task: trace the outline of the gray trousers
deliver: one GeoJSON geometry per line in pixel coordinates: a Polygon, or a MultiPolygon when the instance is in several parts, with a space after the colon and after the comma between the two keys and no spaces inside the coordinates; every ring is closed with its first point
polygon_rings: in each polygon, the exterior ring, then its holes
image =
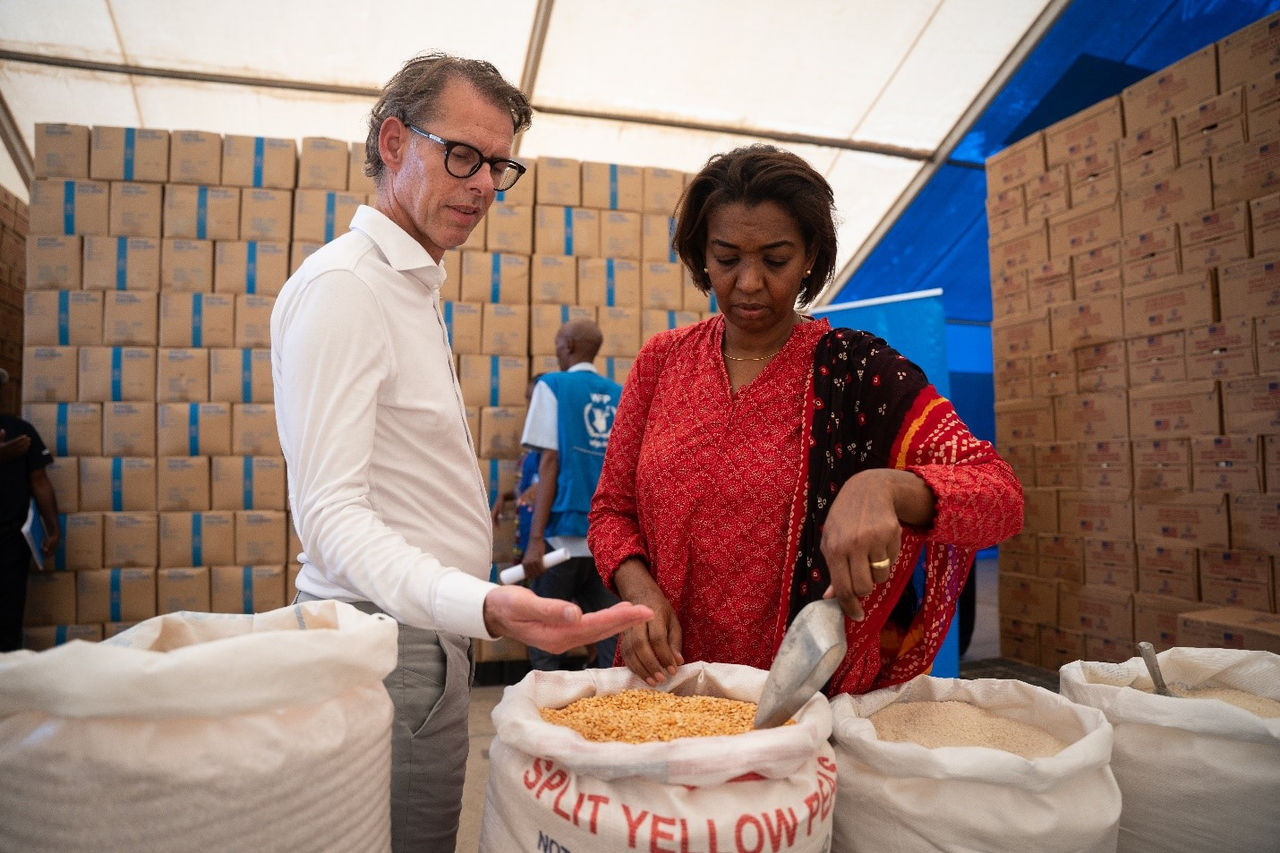
{"type": "MultiPolygon", "coordinates": [[[[397,667],[383,680],[394,705],[391,739],[391,836],[393,853],[426,853],[430,851],[455,851],[469,743],[468,714],[473,665],[468,637],[399,625],[397,667]]],[[[352,603],[366,614],[384,612],[369,602],[352,603]]],[[[316,600],[315,596],[299,592],[296,601],[316,600]]]]}

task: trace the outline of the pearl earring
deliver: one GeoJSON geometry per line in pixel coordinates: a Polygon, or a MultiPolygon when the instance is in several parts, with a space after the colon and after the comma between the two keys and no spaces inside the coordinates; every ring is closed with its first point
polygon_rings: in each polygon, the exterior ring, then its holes
{"type": "Polygon", "coordinates": [[[811,269],[807,269],[805,272],[805,276],[806,278],[810,276],[812,271],[811,269]]]}
{"type": "Polygon", "coordinates": [[[704,274],[709,274],[709,271],[707,267],[704,267],[702,271],[703,271],[704,274]]]}

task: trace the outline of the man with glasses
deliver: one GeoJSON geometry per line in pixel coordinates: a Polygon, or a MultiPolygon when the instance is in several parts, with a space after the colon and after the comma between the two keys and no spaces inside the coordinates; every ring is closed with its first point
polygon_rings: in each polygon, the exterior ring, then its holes
{"type": "Polygon", "coordinates": [[[298,600],[340,599],[368,612],[386,612],[400,623],[397,669],[385,680],[395,706],[392,737],[391,841],[394,850],[454,850],[468,745],[467,718],[471,671],[470,638],[514,637],[526,644],[561,651],[600,639],[653,616],[647,608],[626,605],[585,615],[576,605],[539,597],[524,587],[489,584],[492,532],[486,492],[473,449],[439,304],[443,253],[464,243],[500,190],[510,188],[525,170],[511,155],[515,133],[528,127],[532,111],[524,95],[486,62],[435,54],[410,60],[387,84],[370,117],[365,170],[376,182],[376,202],[358,209],[347,232],[309,257],[279,293],[272,317],[272,365],[278,428],[286,460],[293,517],[302,545],[298,600]]]}

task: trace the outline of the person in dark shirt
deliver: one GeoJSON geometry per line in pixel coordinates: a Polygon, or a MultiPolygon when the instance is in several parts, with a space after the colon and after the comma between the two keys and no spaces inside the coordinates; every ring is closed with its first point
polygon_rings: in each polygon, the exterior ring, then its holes
{"type": "Polygon", "coordinates": [[[59,539],[58,511],[55,492],[45,470],[53,459],[35,428],[25,420],[9,415],[0,414],[0,652],[18,650],[22,644],[22,628],[28,576],[32,562],[32,556],[22,530],[33,497],[46,532],[42,556],[47,558],[56,549],[59,539]]]}

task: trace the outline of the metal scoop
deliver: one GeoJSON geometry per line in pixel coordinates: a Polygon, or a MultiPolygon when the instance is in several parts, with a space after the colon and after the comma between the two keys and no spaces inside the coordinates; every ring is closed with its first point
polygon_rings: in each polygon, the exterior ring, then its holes
{"type": "Polygon", "coordinates": [[[802,608],[786,631],[770,670],[760,697],[753,727],[758,729],[775,727],[785,723],[825,684],[847,652],[847,641],[844,628],[844,616],[837,599],[816,600],[802,608]]]}
{"type": "Polygon", "coordinates": [[[1154,691],[1157,695],[1168,696],[1173,695],[1169,690],[1162,676],[1155,650],[1151,642],[1144,641],[1137,643],[1137,648],[1147,668],[1153,683],[1154,691]]]}

